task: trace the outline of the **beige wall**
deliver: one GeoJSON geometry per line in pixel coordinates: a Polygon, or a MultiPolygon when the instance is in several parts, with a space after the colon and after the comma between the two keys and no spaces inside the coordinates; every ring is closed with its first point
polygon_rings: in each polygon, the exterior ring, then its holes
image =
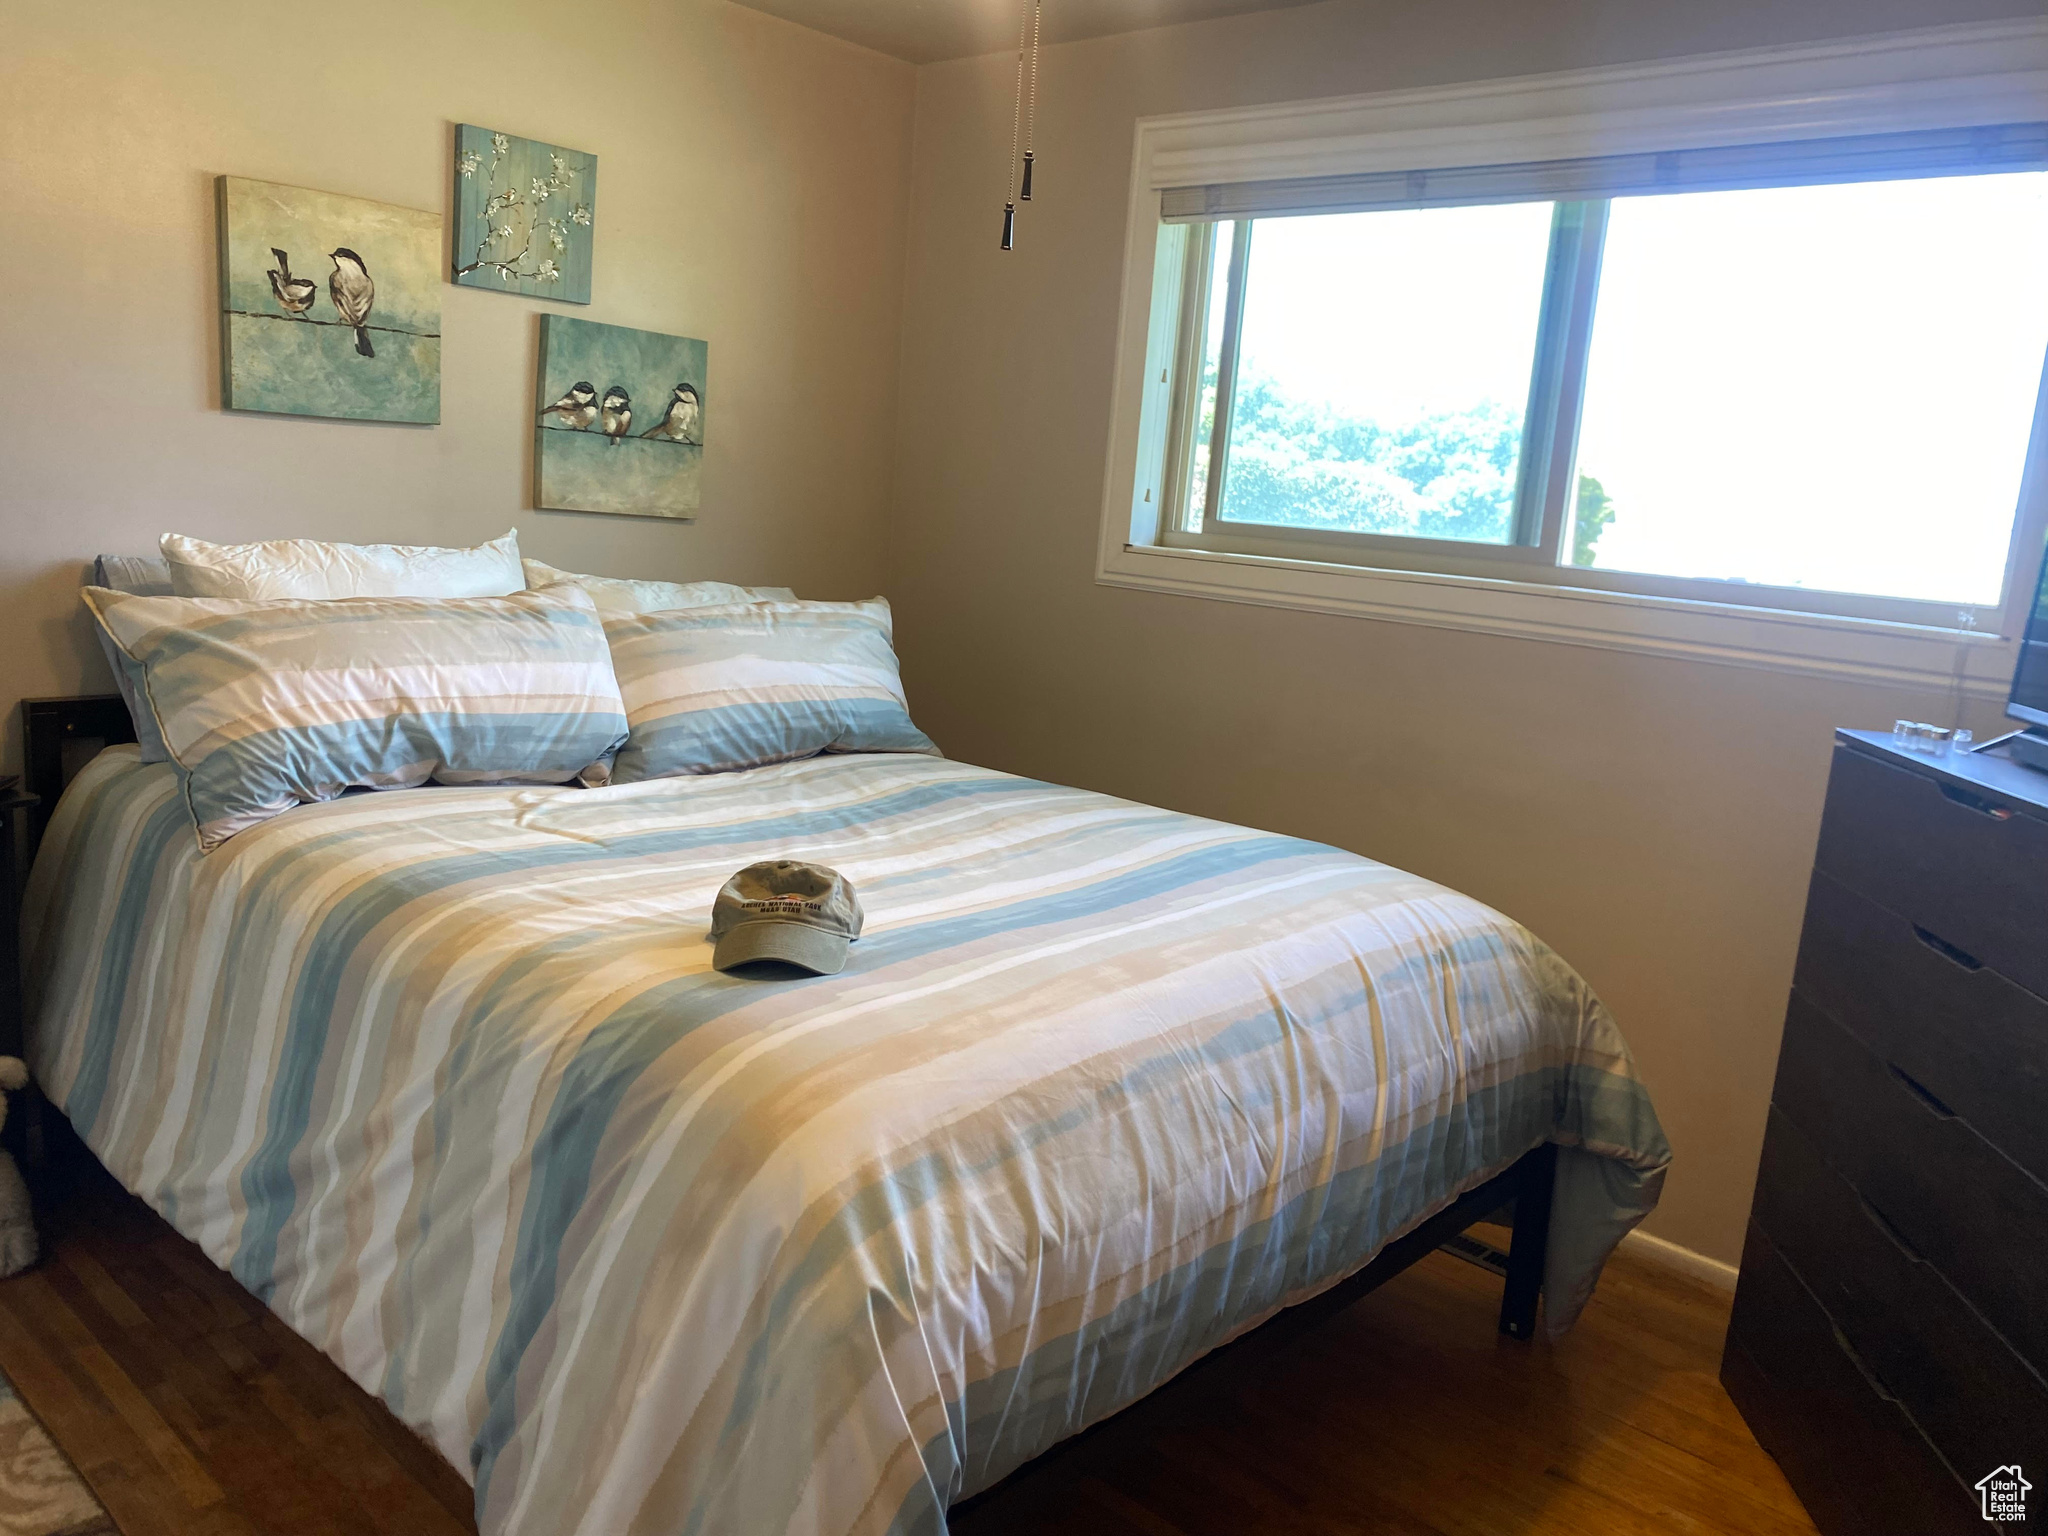
{"type": "MultiPolygon", "coordinates": [[[[1471,0],[1337,3],[1081,43],[1049,51],[1041,80],[1040,195],[1022,216],[1017,251],[997,252],[1013,64],[1000,56],[921,69],[890,586],[915,713],[953,756],[1330,842],[1439,878],[1519,918],[1583,970],[1620,1019],[1667,1123],[1677,1162],[1652,1232],[1728,1261],[1739,1254],[1834,727],[1953,716],[1952,699],[1630,654],[1112,589],[1093,583],[1134,118],[1140,115],[1506,75],[2039,11],[2025,0],[1471,0]]],[[[1980,734],[1994,712],[1971,709],[1980,734]]]]}
{"type": "Polygon", "coordinates": [[[791,584],[810,595],[865,596],[881,588],[914,84],[911,67],[719,0],[643,0],[574,12],[532,0],[353,0],[341,11],[217,0],[56,5],[0,0],[0,341],[9,404],[0,414],[0,658],[4,658],[7,763],[18,757],[12,700],[109,684],[75,598],[81,564],[99,551],[148,552],[166,528],[227,540],[293,536],[467,544],[517,526],[526,552],[572,569],[791,584]],[[448,212],[452,124],[465,121],[589,150],[600,158],[593,302],[584,307],[444,286],[443,422],[432,428],[233,415],[219,411],[213,176],[232,173],[448,212]],[[712,429],[698,523],[528,511],[537,321],[543,310],[708,339],[712,429]]]}

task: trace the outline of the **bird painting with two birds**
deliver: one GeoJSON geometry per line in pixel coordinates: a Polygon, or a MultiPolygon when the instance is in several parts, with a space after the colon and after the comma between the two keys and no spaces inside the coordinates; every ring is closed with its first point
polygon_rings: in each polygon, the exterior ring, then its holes
{"type": "MultiPolygon", "coordinates": [[[[363,258],[349,248],[341,247],[327,253],[335,268],[329,277],[329,293],[341,323],[354,331],[356,354],[368,358],[376,357],[366,326],[374,303],[375,287],[363,258]]],[[[279,265],[266,273],[280,307],[292,317],[305,317],[319,295],[316,282],[291,274],[288,252],[272,246],[271,253],[279,265]]]]}
{"type": "Polygon", "coordinates": [[[374,302],[375,287],[363,259],[345,246],[328,253],[335,267],[329,278],[330,295],[342,322],[354,328],[356,352],[361,356],[373,359],[375,355],[366,325],[374,302]]]}
{"type": "Polygon", "coordinates": [[[290,315],[303,316],[316,300],[319,286],[310,279],[292,276],[287,251],[273,247],[272,254],[279,265],[266,273],[274,294],[280,306],[290,315]]]}
{"type": "Polygon", "coordinates": [[[704,341],[547,314],[542,318],[542,352],[536,422],[538,504],[547,508],[689,518],[697,513],[704,434],[704,396],[708,351],[704,341]]]}
{"type": "Polygon", "coordinates": [[[235,410],[418,423],[439,421],[441,272],[443,247],[439,214],[299,188],[220,177],[224,407],[235,410]]]}

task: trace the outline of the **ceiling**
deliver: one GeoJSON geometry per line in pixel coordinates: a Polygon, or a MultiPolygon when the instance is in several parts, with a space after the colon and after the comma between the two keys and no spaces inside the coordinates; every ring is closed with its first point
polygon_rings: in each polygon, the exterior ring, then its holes
{"type": "MultiPolygon", "coordinates": [[[[917,64],[1015,49],[1025,0],[736,0],[741,4],[917,64]]],[[[1043,12],[1043,42],[1056,43],[1211,18],[1313,3],[1309,0],[1050,0],[1043,12]]]]}

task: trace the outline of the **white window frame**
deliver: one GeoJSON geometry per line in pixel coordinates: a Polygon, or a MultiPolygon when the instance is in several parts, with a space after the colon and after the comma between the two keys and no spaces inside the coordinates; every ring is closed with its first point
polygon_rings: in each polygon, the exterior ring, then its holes
{"type": "Polygon", "coordinates": [[[1160,223],[1160,192],[1167,187],[1535,161],[2048,120],[2048,20],[2023,19],[1492,82],[1140,119],[1136,131],[1097,580],[1108,585],[1501,634],[2004,698],[2048,525],[2048,389],[2037,405],[2006,578],[1993,625],[1968,628],[1898,620],[1899,604],[1848,597],[1813,612],[1711,600],[1715,585],[1561,568],[1536,579],[1456,568],[1455,551],[1421,569],[1361,565],[1356,550],[1311,547],[1294,559],[1180,536],[1161,515],[1176,457],[1175,381],[1191,364],[1178,339],[1189,226],[1160,223]]]}

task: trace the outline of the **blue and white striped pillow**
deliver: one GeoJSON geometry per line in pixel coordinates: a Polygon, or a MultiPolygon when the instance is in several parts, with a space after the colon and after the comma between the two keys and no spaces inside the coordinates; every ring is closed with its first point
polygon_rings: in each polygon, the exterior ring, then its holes
{"type": "Polygon", "coordinates": [[[295,805],[331,799],[352,787],[393,788],[439,783],[606,781],[611,757],[626,736],[626,719],[601,623],[589,595],[565,585],[539,591],[470,599],[387,598],[247,600],[136,596],[89,586],[84,597],[113,640],[142,670],[147,697],[171,758],[184,771],[186,796],[204,849],[295,805]]]}
{"type": "Polygon", "coordinates": [[[887,602],[879,598],[860,603],[770,602],[606,616],[605,623],[631,731],[613,769],[613,783],[735,770],[830,752],[915,752],[937,755],[937,748],[910,720],[891,640],[891,616],[887,602]]]}

